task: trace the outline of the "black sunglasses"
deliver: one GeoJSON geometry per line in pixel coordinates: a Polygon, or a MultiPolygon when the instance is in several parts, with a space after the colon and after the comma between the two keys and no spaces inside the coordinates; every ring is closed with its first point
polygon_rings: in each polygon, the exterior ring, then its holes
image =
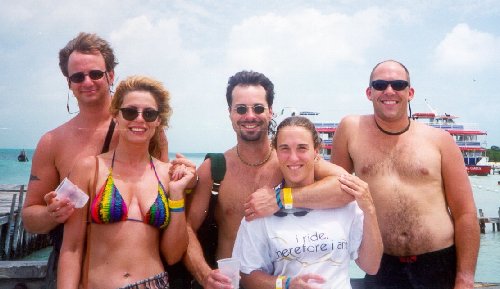
{"type": "Polygon", "coordinates": [[[299,211],[289,212],[283,211],[279,211],[273,214],[278,217],[284,217],[290,214],[292,214],[297,217],[301,217],[306,215],[310,212],[308,211],[299,211]]]}
{"type": "Polygon", "coordinates": [[[371,82],[371,85],[375,90],[382,91],[386,90],[389,85],[391,85],[392,89],[398,91],[404,90],[405,88],[409,86],[409,85],[408,81],[402,80],[395,80],[391,81],[381,80],[376,80],[371,82]]]}
{"type": "Polygon", "coordinates": [[[141,111],[140,111],[136,108],[130,107],[126,107],[124,108],[120,108],[120,110],[124,119],[128,121],[132,121],[136,119],[140,113],[141,114],[142,114],[143,119],[147,122],[151,122],[155,121],[158,117],[160,113],[160,112],[151,108],[147,108],[141,111]]]}
{"type": "Polygon", "coordinates": [[[265,110],[268,107],[264,107],[266,106],[259,104],[257,104],[252,106],[240,105],[235,106],[234,110],[240,115],[243,115],[247,113],[248,112],[248,108],[252,108],[254,113],[257,114],[262,114],[265,110]]]}
{"type": "Polygon", "coordinates": [[[83,72],[79,72],[75,73],[68,77],[69,80],[74,83],[80,83],[84,81],[85,80],[85,76],[89,76],[91,80],[98,80],[102,78],[106,73],[105,71],[95,70],[91,70],[86,74],[83,72]]]}

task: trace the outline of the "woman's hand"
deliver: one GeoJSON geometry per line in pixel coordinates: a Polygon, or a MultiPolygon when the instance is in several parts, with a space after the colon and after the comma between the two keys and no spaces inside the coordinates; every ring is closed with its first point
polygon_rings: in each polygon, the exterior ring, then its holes
{"type": "Polygon", "coordinates": [[[369,188],[368,184],[362,180],[358,177],[350,174],[344,174],[340,176],[339,180],[341,184],[341,189],[347,193],[353,195],[359,206],[363,212],[373,211],[374,207],[373,200],[369,188]]]}
{"type": "Polygon", "coordinates": [[[185,189],[190,182],[194,178],[194,174],[192,170],[188,168],[183,164],[178,164],[171,172],[169,187],[170,192],[173,198],[183,198],[183,193],[185,189]]]}
{"type": "MultiPolygon", "coordinates": [[[[196,164],[190,160],[186,158],[185,157],[185,156],[179,153],[176,154],[176,159],[173,160],[169,163],[171,164],[170,169],[170,175],[172,176],[175,171],[177,167],[183,165],[189,170],[193,173],[194,176],[196,176],[196,164]]],[[[196,177],[188,184],[187,188],[193,188],[196,186],[197,182],[197,177],[196,177]]]]}

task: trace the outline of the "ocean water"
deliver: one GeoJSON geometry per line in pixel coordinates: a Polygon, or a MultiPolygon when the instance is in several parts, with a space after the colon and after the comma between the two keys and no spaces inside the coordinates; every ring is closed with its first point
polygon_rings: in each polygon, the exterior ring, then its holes
{"type": "MultiPolygon", "coordinates": [[[[486,224],[486,234],[481,234],[481,243],[476,274],[476,281],[481,282],[493,282],[500,283],[500,232],[493,232],[491,224],[486,224]]],[[[498,217],[500,209],[500,175],[496,174],[483,177],[479,176],[469,176],[472,186],[477,209],[482,209],[486,217],[498,217]]],[[[21,149],[0,149],[0,186],[8,184],[14,184],[16,185],[28,183],[33,152],[32,148],[25,150],[30,161],[25,163],[18,162],[17,157],[21,149]]],[[[205,153],[185,153],[184,155],[198,165],[202,163],[205,153]]],[[[360,278],[365,274],[356,266],[354,262],[351,262],[351,277],[360,278]]],[[[170,154],[171,159],[175,158],[175,153],[170,154]]]]}

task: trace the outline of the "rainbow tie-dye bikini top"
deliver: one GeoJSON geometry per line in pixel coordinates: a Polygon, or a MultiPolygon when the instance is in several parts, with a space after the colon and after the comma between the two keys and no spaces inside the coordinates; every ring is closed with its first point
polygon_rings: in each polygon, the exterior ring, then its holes
{"type": "MultiPolygon", "coordinates": [[[[128,210],[127,206],[114,182],[112,175],[112,171],[114,164],[115,153],[113,153],[112,163],[106,181],[93,201],[90,208],[91,218],[93,223],[102,224],[108,224],[123,221],[136,221],[141,222],[141,220],[128,218],[128,210]]],[[[150,156],[150,164],[155,173],[158,183],[158,194],[154,202],[149,209],[147,213],[143,218],[142,222],[151,225],[160,229],[163,229],[168,226],[170,219],[170,214],[168,206],[167,193],[158,176],[152,159],[150,156]]]]}

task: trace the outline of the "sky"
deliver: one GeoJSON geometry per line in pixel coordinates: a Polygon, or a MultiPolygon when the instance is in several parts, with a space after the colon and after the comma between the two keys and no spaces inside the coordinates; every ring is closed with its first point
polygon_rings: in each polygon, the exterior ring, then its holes
{"type": "MultiPolygon", "coordinates": [[[[231,126],[225,96],[228,77],[242,70],[252,70],[264,73],[275,85],[274,111],[279,118],[282,111],[314,111],[320,113],[312,120],[338,122],[347,114],[371,114],[372,106],[365,94],[370,72],[375,64],[386,59],[396,59],[408,67],[415,93],[411,111],[447,113],[461,117],[457,121],[488,132],[487,146],[500,145],[499,95],[500,61],[500,2],[496,0],[351,0],[231,1],[101,0],[79,1],[34,0],[16,1],[0,0],[0,127],[0,148],[35,148],[39,138],[46,132],[69,120],[72,116],[66,112],[66,100],[70,92],[58,66],[58,51],[81,31],[96,33],[111,43],[119,63],[115,70],[115,84],[130,75],[147,75],[162,81],[171,93],[173,113],[167,133],[170,152],[221,152],[234,146],[236,138],[231,126]]],[[[78,110],[74,97],[70,94],[71,110],[78,110]]]]}

